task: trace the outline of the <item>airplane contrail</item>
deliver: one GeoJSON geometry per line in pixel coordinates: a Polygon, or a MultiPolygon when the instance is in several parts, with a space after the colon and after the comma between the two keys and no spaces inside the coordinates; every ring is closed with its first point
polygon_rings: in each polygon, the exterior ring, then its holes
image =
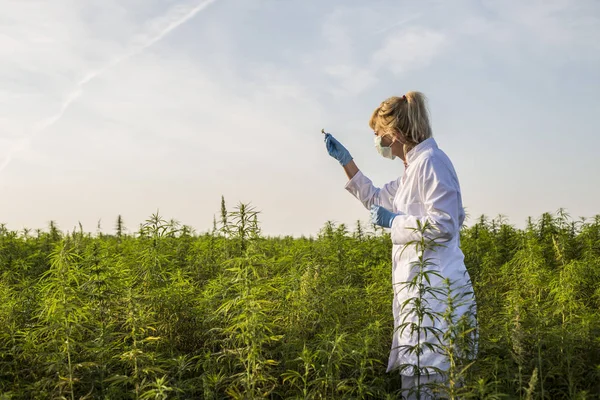
{"type": "Polygon", "coordinates": [[[81,80],[77,82],[76,87],[68,94],[59,111],[55,114],[36,125],[32,131],[21,139],[11,148],[6,157],[0,166],[0,175],[12,160],[15,154],[26,147],[32,140],[35,135],[49,128],[61,119],[73,102],[77,100],[83,92],[83,86],[117,65],[127,59],[142,52],[162,39],[171,32],[192,18],[198,13],[217,0],[206,0],[189,10],[185,10],[182,16],[173,20],[163,29],[158,34],[147,41],[140,46],[135,48],[121,56],[116,58],[104,67],[100,69],[88,72],[81,80]]]}

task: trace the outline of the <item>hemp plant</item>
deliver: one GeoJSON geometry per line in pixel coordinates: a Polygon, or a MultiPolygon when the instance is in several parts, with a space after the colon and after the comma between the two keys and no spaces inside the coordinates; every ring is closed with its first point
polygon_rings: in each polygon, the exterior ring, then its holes
{"type": "Polygon", "coordinates": [[[400,346],[402,353],[416,355],[416,364],[407,363],[400,366],[400,372],[408,371],[416,377],[416,386],[408,391],[407,395],[416,394],[417,400],[421,398],[426,387],[437,395],[447,396],[451,399],[456,399],[460,392],[459,387],[463,383],[466,372],[473,363],[475,348],[475,330],[472,292],[463,287],[458,287],[455,282],[442,276],[435,252],[447,242],[429,222],[417,221],[417,227],[410,229],[417,235],[418,239],[408,242],[401,251],[406,251],[410,246],[414,247],[416,258],[410,265],[410,280],[398,283],[400,290],[409,293],[409,297],[400,304],[401,322],[398,328],[402,336],[407,330],[411,337],[416,337],[416,343],[400,346]],[[427,353],[436,353],[443,357],[448,365],[446,372],[435,366],[423,364],[423,356],[427,353]],[[421,383],[421,377],[432,373],[441,375],[444,379],[444,383],[421,383]]]}
{"type": "Polygon", "coordinates": [[[444,334],[440,327],[442,319],[442,312],[433,308],[432,301],[438,301],[444,294],[442,287],[432,284],[442,280],[443,276],[436,270],[437,265],[432,255],[435,249],[443,245],[438,241],[433,233],[434,227],[427,221],[423,223],[417,220],[417,228],[408,228],[416,233],[420,239],[407,242],[401,252],[403,252],[413,245],[416,253],[416,260],[410,263],[410,280],[396,283],[401,291],[407,292],[411,295],[400,304],[401,322],[397,328],[402,336],[407,330],[411,337],[416,337],[416,344],[399,345],[399,351],[404,354],[410,354],[416,356],[416,364],[406,363],[399,367],[399,373],[408,372],[417,377],[417,385],[409,390],[406,396],[415,394],[420,400],[424,386],[421,382],[421,376],[433,373],[443,373],[436,367],[422,364],[422,356],[427,352],[442,353],[439,338],[444,334]]]}

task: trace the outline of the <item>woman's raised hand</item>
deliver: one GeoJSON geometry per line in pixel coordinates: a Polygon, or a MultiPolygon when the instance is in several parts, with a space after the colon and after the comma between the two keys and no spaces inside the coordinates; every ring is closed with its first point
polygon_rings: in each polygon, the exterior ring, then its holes
{"type": "Polygon", "coordinates": [[[324,140],[328,154],[339,162],[343,166],[349,163],[353,158],[350,154],[348,150],[336,139],[329,133],[322,132],[326,134],[325,135],[324,140]]]}

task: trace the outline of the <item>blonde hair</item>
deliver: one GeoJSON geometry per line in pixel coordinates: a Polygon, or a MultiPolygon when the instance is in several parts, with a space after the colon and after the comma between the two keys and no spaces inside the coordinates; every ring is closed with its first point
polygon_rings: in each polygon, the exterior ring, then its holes
{"type": "Polygon", "coordinates": [[[427,107],[427,100],[422,92],[411,91],[400,97],[393,96],[382,102],[380,106],[375,109],[370,119],[369,124],[372,129],[376,132],[381,131],[381,135],[386,136],[393,136],[398,132],[408,142],[414,146],[432,136],[432,131],[429,120],[429,113],[427,107]]]}

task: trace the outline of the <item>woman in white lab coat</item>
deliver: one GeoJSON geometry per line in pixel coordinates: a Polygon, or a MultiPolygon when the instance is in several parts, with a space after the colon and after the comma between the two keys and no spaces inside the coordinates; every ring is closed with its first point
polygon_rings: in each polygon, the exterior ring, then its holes
{"type": "MultiPolygon", "coordinates": [[[[407,347],[417,345],[418,333],[411,333],[409,329],[398,329],[407,322],[417,322],[416,316],[410,315],[406,320],[407,312],[401,305],[408,299],[417,295],[404,283],[410,281],[419,270],[413,266],[419,255],[414,243],[422,238],[419,231],[411,228],[418,228],[418,220],[423,224],[428,223],[433,229],[424,235],[429,241],[433,238],[444,245],[424,253],[435,264],[427,268],[438,273],[431,281],[432,286],[443,287],[443,278],[449,278],[455,295],[460,294],[462,302],[455,310],[456,319],[468,315],[474,325],[475,305],[470,278],[465,266],[460,244],[459,232],[465,218],[458,178],[450,159],[438,146],[432,135],[425,96],[419,92],[409,92],[400,97],[391,97],[382,102],[374,111],[369,123],[374,133],[375,147],[381,155],[392,160],[397,157],[404,161],[404,174],[397,179],[378,188],[359,170],[347,149],[329,133],[325,134],[326,147],[330,155],[341,163],[349,180],[344,187],[371,211],[371,219],[375,224],[390,229],[393,245],[392,258],[393,266],[392,270],[394,330],[393,340],[387,371],[401,369],[403,390],[416,386],[417,379],[412,368],[400,369],[404,366],[417,364],[416,354],[405,351],[407,347]]],[[[419,379],[420,384],[431,382],[443,382],[444,376],[434,372],[448,371],[449,362],[441,350],[425,350],[419,361],[420,366],[435,367],[424,371],[419,379]]],[[[443,313],[447,307],[445,299],[429,298],[429,307],[433,312],[443,313]]],[[[443,333],[449,328],[443,321],[436,320],[433,325],[443,333]]],[[[425,340],[432,342],[431,334],[426,338],[421,332],[421,343],[425,340]]],[[[445,345],[444,340],[435,344],[445,345]]],[[[428,326],[433,321],[426,319],[428,326]]]]}

